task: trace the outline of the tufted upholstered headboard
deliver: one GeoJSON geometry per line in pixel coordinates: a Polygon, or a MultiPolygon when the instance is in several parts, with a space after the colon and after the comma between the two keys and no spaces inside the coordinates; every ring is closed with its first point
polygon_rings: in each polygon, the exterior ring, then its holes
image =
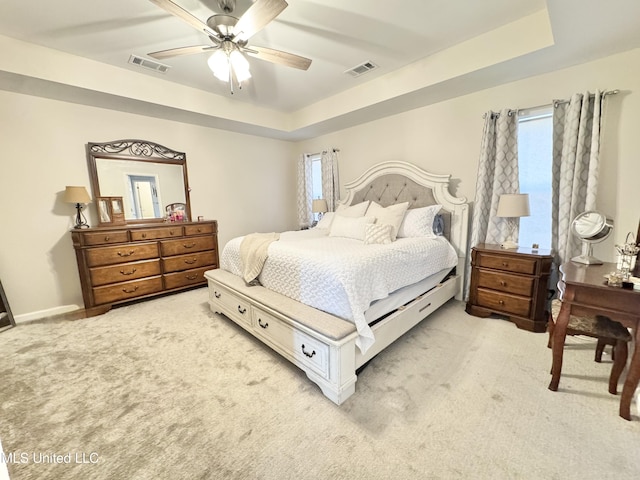
{"type": "Polygon", "coordinates": [[[353,205],[367,200],[376,202],[385,207],[398,203],[409,202],[409,208],[417,208],[435,204],[443,205],[441,213],[445,224],[444,234],[456,249],[459,258],[457,271],[462,274],[466,264],[465,259],[468,246],[468,216],[469,210],[466,198],[453,196],[449,191],[450,175],[440,175],[432,174],[412,164],[405,162],[392,161],[378,164],[370,168],[357,179],[344,185],[348,194],[341,203],[348,205],[353,205]]]}

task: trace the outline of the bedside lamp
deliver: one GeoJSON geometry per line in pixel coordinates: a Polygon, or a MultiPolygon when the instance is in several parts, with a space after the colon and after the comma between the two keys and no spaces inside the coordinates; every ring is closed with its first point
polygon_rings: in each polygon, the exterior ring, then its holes
{"type": "Polygon", "coordinates": [[[515,231],[517,224],[517,218],[530,215],[529,202],[529,198],[528,194],[504,194],[500,196],[496,216],[506,218],[508,231],[506,240],[500,245],[505,249],[514,249],[518,247],[514,237],[515,231]]]}
{"type": "Polygon", "coordinates": [[[312,213],[318,213],[318,220],[322,219],[323,214],[327,212],[328,210],[328,206],[326,200],[322,199],[314,199],[312,203],[312,213]]]}
{"type": "Polygon", "coordinates": [[[83,204],[91,203],[91,199],[85,187],[81,186],[66,186],[63,197],[63,201],[67,203],[74,203],[77,210],[75,228],[90,228],[82,212],[83,204]]]}

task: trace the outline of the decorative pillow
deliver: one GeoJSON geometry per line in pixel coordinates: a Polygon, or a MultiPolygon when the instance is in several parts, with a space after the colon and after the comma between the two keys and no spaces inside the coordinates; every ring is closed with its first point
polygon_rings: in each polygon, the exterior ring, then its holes
{"type": "Polygon", "coordinates": [[[364,244],[388,244],[392,243],[393,226],[389,224],[380,225],[376,223],[377,224],[365,224],[365,233],[364,244]]]}
{"type": "Polygon", "coordinates": [[[376,224],[383,225],[392,225],[391,240],[395,241],[399,229],[409,205],[408,202],[392,205],[385,208],[375,202],[371,202],[367,210],[366,215],[376,217],[376,224]]]}
{"type": "Polygon", "coordinates": [[[337,208],[335,213],[342,216],[347,217],[363,217],[369,205],[370,201],[365,201],[358,204],[350,206],[340,205],[337,208]]]}
{"type": "Polygon", "coordinates": [[[374,217],[360,217],[356,218],[343,216],[339,215],[335,215],[330,230],[329,236],[353,238],[359,240],[364,240],[365,236],[365,226],[368,224],[372,224],[376,221],[374,217]]]}
{"type": "Polygon", "coordinates": [[[330,229],[333,219],[335,215],[335,212],[326,212],[322,217],[317,223],[315,228],[319,228],[330,229]]]}
{"type": "Polygon", "coordinates": [[[398,231],[398,237],[435,237],[433,229],[433,225],[435,217],[442,207],[441,205],[432,205],[430,206],[407,210],[407,211],[401,224],[398,231]]]}

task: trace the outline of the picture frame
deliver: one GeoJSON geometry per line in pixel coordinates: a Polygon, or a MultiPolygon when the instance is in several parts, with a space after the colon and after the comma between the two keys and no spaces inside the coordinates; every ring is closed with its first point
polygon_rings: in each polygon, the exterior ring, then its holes
{"type": "Polygon", "coordinates": [[[98,213],[99,226],[123,225],[125,224],[123,200],[123,197],[96,197],[96,202],[98,213]]]}

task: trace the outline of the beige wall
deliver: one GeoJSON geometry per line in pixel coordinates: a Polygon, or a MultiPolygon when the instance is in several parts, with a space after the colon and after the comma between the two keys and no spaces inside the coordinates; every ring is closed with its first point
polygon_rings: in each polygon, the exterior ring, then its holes
{"type": "Polygon", "coordinates": [[[640,96],[640,49],[567,69],[497,87],[295,144],[12,93],[0,92],[0,138],[3,152],[0,179],[0,199],[4,208],[0,241],[0,274],[15,314],[28,316],[44,309],[49,313],[83,303],[68,229],[72,225],[73,207],[59,201],[65,185],[89,185],[84,148],[86,143],[132,138],[154,141],[187,153],[193,215],[219,220],[221,246],[232,237],[253,231],[287,230],[295,227],[295,159],[299,152],[316,152],[326,147],[340,148],[340,171],[342,183],[353,180],[371,165],[386,160],[409,161],[435,173],[451,173],[457,185],[456,193],[473,200],[483,111],[505,107],[523,108],[550,103],[553,98],[568,98],[572,93],[597,88],[622,90],[607,100],[603,132],[599,209],[613,217],[616,223],[613,238],[598,247],[595,253],[605,260],[613,260],[613,244],[623,241],[627,231],[636,231],[640,214],[637,183],[640,176],[640,96]]]}
{"type": "Polygon", "coordinates": [[[408,161],[435,173],[451,173],[457,185],[456,194],[474,200],[479,150],[483,125],[482,113],[491,109],[532,107],[551,103],[552,99],[569,98],[572,93],[597,89],[621,89],[621,94],[607,97],[604,114],[598,208],[615,220],[615,228],[612,237],[596,247],[595,252],[604,260],[614,260],[614,244],[623,242],[628,231],[637,231],[640,214],[639,185],[640,177],[640,95],[640,48],[632,51],[563,70],[496,87],[362,125],[300,143],[300,151],[314,152],[326,147],[340,148],[340,172],[342,184],[355,179],[367,168],[382,161],[395,160],[408,161]]]}
{"type": "MultiPolygon", "coordinates": [[[[74,207],[59,200],[66,185],[85,185],[90,192],[85,150],[86,143],[131,138],[149,140],[186,153],[193,215],[218,220],[221,245],[234,236],[254,231],[290,230],[295,224],[295,149],[290,143],[222,131],[108,110],[0,91],[0,138],[2,146],[2,167],[0,175],[0,201],[4,205],[0,241],[0,275],[15,315],[38,316],[37,312],[57,313],[83,305],[74,253],[68,230],[73,224],[74,207]]],[[[93,205],[90,212],[90,223],[97,224],[93,205]]]]}

